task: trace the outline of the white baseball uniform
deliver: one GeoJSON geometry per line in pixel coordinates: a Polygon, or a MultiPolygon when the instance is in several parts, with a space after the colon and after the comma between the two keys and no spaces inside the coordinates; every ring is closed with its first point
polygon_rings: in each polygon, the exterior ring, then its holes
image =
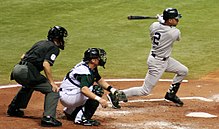
{"type": "Polygon", "coordinates": [[[173,80],[172,84],[179,83],[180,83],[187,74],[188,72],[188,68],[176,60],[170,57],[172,51],[173,45],[174,42],[180,40],[180,30],[178,29],[174,26],[169,26],[162,24],[158,22],[154,22],[150,27],[150,38],[151,36],[152,47],[147,61],[148,69],[143,85],[144,86],[135,87],[123,90],[122,90],[126,95],[127,97],[131,96],[135,96],[148,95],[161,77],[164,72],[169,72],[174,73],[176,74],[173,80]]]}
{"type": "MultiPolygon", "coordinates": [[[[86,63],[82,61],[78,64],[67,74],[62,83],[60,86],[60,90],[61,89],[59,93],[60,95],[60,100],[61,104],[65,107],[64,110],[66,113],[70,114],[78,107],[84,105],[88,98],[81,92],[81,83],[78,78],[84,75],[92,76],[90,77],[92,78],[88,78],[88,85],[90,90],[92,91],[94,79],[93,76],[94,73],[92,72],[91,71],[86,63]]],[[[81,117],[84,114],[81,112],[79,112],[77,116],[76,119],[81,117]]],[[[96,72],[98,73],[97,70],[96,72]]]]}

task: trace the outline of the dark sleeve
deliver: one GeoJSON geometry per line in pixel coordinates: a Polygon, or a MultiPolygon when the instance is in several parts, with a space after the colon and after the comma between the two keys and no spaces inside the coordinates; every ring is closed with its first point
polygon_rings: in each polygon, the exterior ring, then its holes
{"type": "Polygon", "coordinates": [[[75,75],[78,77],[74,77],[79,81],[80,81],[80,86],[81,88],[85,86],[90,87],[95,81],[98,82],[101,78],[101,76],[99,74],[97,69],[95,68],[92,72],[92,74],[84,75],[75,75]]]}
{"type": "Polygon", "coordinates": [[[47,60],[50,64],[52,67],[53,65],[55,61],[55,60],[59,54],[60,51],[59,48],[58,48],[54,46],[55,47],[50,47],[48,50],[47,54],[45,56],[45,60],[47,60]]]}
{"type": "Polygon", "coordinates": [[[81,83],[80,84],[81,88],[85,86],[89,87],[93,84],[94,80],[92,79],[91,75],[81,75],[80,77],[80,81],[81,83]]]}

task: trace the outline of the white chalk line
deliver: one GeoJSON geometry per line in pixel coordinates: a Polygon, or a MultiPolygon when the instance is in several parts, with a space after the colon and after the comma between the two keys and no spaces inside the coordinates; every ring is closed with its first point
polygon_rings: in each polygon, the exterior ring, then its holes
{"type": "MultiPolygon", "coordinates": [[[[160,99],[140,99],[132,100],[128,100],[128,103],[132,103],[143,102],[155,102],[162,101],[166,101],[171,102],[163,98],[160,99]]],[[[208,102],[212,102],[215,101],[215,100],[202,97],[194,96],[192,97],[180,97],[181,100],[196,100],[208,102]]],[[[112,109],[112,105],[108,100],[107,104],[108,102],[108,107],[111,107],[112,109]]],[[[125,103],[121,101],[120,103],[125,103]]]]}
{"type": "MultiPolygon", "coordinates": [[[[204,101],[209,102],[210,102],[214,101],[212,99],[208,99],[203,97],[198,97],[194,96],[192,97],[180,97],[180,99],[185,100],[193,100],[191,99],[196,100],[204,101]]],[[[161,99],[143,99],[131,100],[127,101],[131,103],[138,102],[153,102],[158,101],[162,101],[166,100],[163,98],[161,99]]]]}
{"type": "MultiPolygon", "coordinates": [[[[130,81],[143,81],[146,79],[104,79],[105,81],[110,82],[115,82],[130,81]]],[[[19,87],[22,85],[18,84],[15,84],[11,85],[4,85],[0,86],[0,89],[9,88],[19,87]]],[[[174,80],[170,79],[159,79],[160,82],[171,82],[174,80]]],[[[63,82],[54,82],[57,84],[61,84],[63,82]]],[[[181,82],[188,82],[188,80],[184,80],[181,82]]]]}
{"type": "MultiPolygon", "coordinates": [[[[215,100],[205,98],[203,97],[194,96],[192,97],[180,97],[181,100],[198,100],[208,102],[212,102],[215,100]]],[[[128,103],[144,102],[151,102],[164,101],[164,100],[169,101],[163,98],[160,99],[143,99],[129,100],[128,103]]],[[[111,103],[109,101],[108,103],[109,105],[107,106],[112,107],[111,103]]],[[[125,102],[121,102],[119,103],[123,103],[125,102]]]]}

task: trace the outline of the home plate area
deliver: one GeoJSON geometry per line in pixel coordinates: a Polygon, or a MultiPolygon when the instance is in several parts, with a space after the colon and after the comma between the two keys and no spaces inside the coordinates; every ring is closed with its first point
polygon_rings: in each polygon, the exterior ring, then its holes
{"type": "Polygon", "coordinates": [[[198,117],[209,118],[213,118],[218,116],[210,114],[209,113],[201,112],[192,112],[190,113],[189,113],[185,116],[192,117],[198,117]]]}
{"type": "Polygon", "coordinates": [[[94,116],[94,118],[98,119],[103,118],[108,119],[101,124],[108,128],[118,128],[125,129],[129,128],[142,129],[218,129],[219,127],[218,123],[219,123],[218,115],[219,113],[219,107],[217,103],[212,99],[201,97],[182,97],[183,102],[185,103],[183,107],[177,107],[171,102],[167,101],[164,99],[136,99],[140,97],[136,97],[135,99],[131,99],[126,103],[121,103],[122,109],[116,109],[108,108],[104,109],[100,107],[98,109],[94,116]],[[213,113],[217,111],[217,114],[213,113]]]}
{"type": "MultiPolygon", "coordinates": [[[[99,106],[92,119],[98,120],[101,124],[100,126],[96,127],[86,127],[79,125],[75,125],[72,121],[68,121],[63,115],[63,107],[59,102],[57,109],[57,117],[63,124],[62,129],[82,129],[86,128],[93,129],[158,129],[219,129],[219,85],[219,80],[211,80],[191,80],[188,82],[183,83],[177,95],[181,98],[184,103],[183,107],[177,107],[174,103],[167,101],[163,98],[170,85],[170,82],[159,82],[153,90],[150,95],[145,96],[141,96],[129,97],[129,101],[126,103],[120,103],[122,108],[120,109],[114,109],[110,107],[106,108],[99,106]]],[[[0,129],[40,129],[40,122],[43,110],[44,100],[44,95],[39,92],[35,92],[32,96],[28,106],[25,110],[25,118],[6,117],[6,113],[8,105],[16,94],[20,87],[16,85],[11,86],[5,85],[7,86],[0,86],[0,96],[1,100],[0,103],[0,129]]],[[[111,81],[110,84],[118,89],[124,89],[136,86],[141,86],[143,82],[141,81],[133,82],[135,81],[123,81],[125,82],[117,81],[111,81]]],[[[104,96],[106,100],[106,93],[104,96]]]]}

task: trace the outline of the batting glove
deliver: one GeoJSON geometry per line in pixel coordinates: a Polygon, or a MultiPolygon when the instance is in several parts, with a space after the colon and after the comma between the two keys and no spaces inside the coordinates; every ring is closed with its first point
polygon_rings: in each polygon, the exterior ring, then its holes
{"type": "Polygon", "coordinates": [[[117,90],[114,94],[117,98],[119,101],[127,102],[128,100],[124,92],[119,90],[117,90]]]}
{"type": "Polygon", "coordinates": [[[157,18],[158,22],[163,23],[165,23],[165,19],[164,21],[163,16],[161,13],[161,15],[157,14],[157,18]]]}

